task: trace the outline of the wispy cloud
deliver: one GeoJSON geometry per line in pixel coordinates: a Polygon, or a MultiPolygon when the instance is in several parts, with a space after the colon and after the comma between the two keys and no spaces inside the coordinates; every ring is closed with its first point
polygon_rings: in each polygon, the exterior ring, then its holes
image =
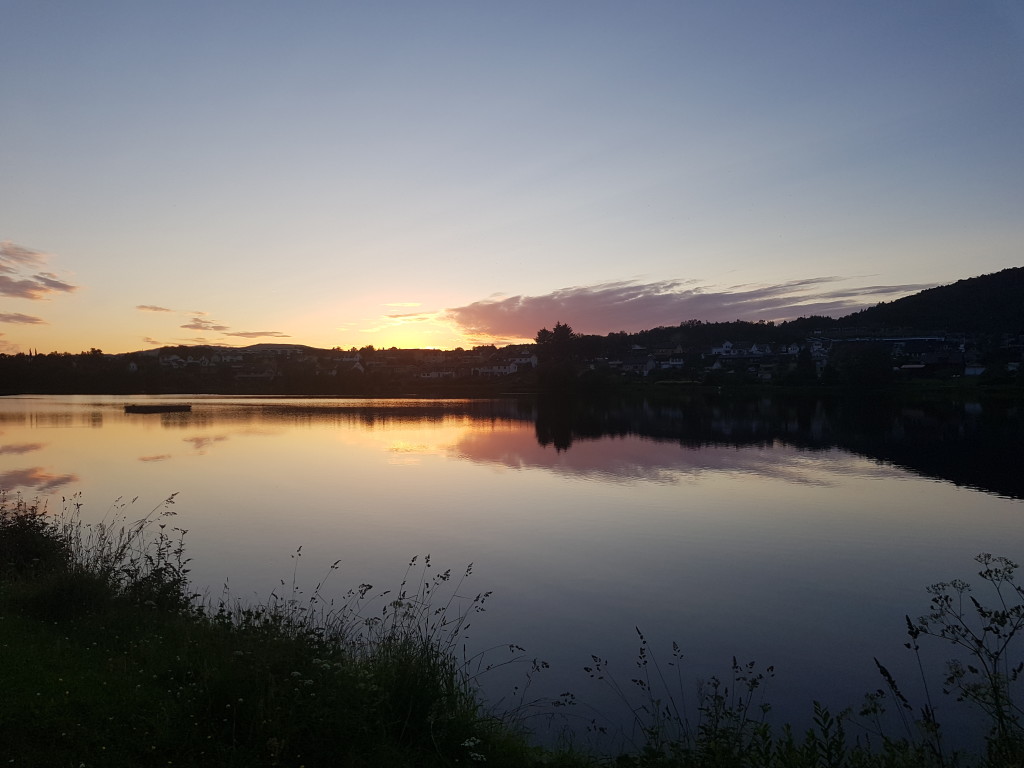
{"type": "Polygon", "coordinates": [[[49,294],[63,292],[67,293],[75,291],[77,287],[61,279],[54,273],[47,271],[38,271],[33,274],[33,270],[43,266],[48,261],[49,255],[4,240],[0,245],[0,295],[33,300],[43,299],[49,294]]]}
{"type": "Polygon", "coordinates": [[[421,306],[421,302],[390,302],[382,305],[389,307],[417,307],[421,306]]]}
{"type": "Polygon", "coordinates": [[[40,252],[20,246],[10,241],[2,241],[0,245],[0,272],[12,273],[26,267],[30,268],[40,266],[45,263],[46,255],[40,252]]]}
{"type": "Polygon", "coordinates": [[[276,338],[292,338],[287,334],[276,331],[245,331],[241,332],[228,332],[223,335],[234,337],[251,338],[271,337],[276,338]]]}
{"type": "Polygon", "coordinates": [[[194,316],[189,322],[180,326],[181,328],[186,329],[202,331],[212,331],[221,332],[230,330],[230,327],[214,323],[213,321],[206,320],[198,316],[194,316]]]}
{"type": "Polygon", "coordinates": [[[54,273],[46,272],[41,272],[36,274],[34,279],[48,292],[73,292],[76,287],[59,279],[54,273]]]}
{"type": "Polygon", "coordinates": [[[602,334],[619,330],[634,331],[696,319],[709,322],[770,320],[779,321],[815,314],[835,316],[852,312],[881,301],[909,294],[933,286],[926,284],[837,288],[837,284],[849,279],[840,277],[816,277],[773,285],[743,285],[721,288],[699,285],[693,281],[669,280],[646,283],[626,281],[565,288],[540,296],[496,296],[464,306],[446,309],[444,314],[469,334],[508,338],[532,338],[538,329],[559,321],[569,323],[578,332],[602,334]]]}
{"type": "Polygon", "coordinates": [[[76,287],[42,275],[37,275],[31,278],[23,279],[13,279],[5,275],[0,275],[0,295],[33,300],[39,300],[54,292],[73,292],[76,287]]]}
{"type": "Polygon", "coordinates": [[[45,324],[45,321],[40,318],[19,313],[0,313],[0,323],[25,324],[45,324]]]}
{"type": "MultiPolygon", "coordinates": [[[[178,327],[207,333],[219,333],[226,337],[231,337],[248,339],[263,338],[291,338],[291,335],[276,330],[232,331],[230,326],[208,319],[210,313],[199,310],[192,310],[182,313],[188,321],[178,327]]],[[[175,310],[153,305],[137,305],[135,309],[151,312],[174,312],[175,310]]],[[[208,338],[198,337],[182,340],[183,341],[202,344],[211,343],[208,338]]],[[[154,340],[147,338],[147,343],[156,344],[154,340]]]]}

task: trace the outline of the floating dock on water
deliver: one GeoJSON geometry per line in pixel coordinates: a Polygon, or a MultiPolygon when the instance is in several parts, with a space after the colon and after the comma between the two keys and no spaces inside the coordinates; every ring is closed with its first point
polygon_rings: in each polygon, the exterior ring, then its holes
{"type": "Polygon", "coordinates": [[[188,412],[192,409],[190,404],[126,404],[124,407],[124,413],[148,414],[157,413],[165,413],[188,412]]]}

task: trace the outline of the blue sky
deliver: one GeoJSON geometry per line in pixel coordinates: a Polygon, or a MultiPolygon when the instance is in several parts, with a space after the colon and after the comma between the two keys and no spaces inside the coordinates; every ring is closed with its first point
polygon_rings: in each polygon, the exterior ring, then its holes
{"type": "Polygon", "coordinates": [[[0,0],[0,350],[127,351],[161,344],[284,341],[322,346],[452,346],[526,338],[559,320],[591,334],[644,328],[689,320],[784,319],[810,313],[839,314],[936,285],[1024,263],[1024,5],[1016,0],[957,2],[302,2],[52,2],[0,0]]]}

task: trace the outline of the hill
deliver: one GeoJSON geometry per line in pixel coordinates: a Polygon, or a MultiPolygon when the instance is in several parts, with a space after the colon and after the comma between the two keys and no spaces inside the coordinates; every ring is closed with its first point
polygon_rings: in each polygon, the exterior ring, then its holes
{"type": "Polygon", "coordinates": [[[890,302],[885,302],[839,319],[836,324],[843,327],[910,329],[921,331],[960,331],[970,333],[1024,333],[1024,267],[1014,267],[994,273],[961,280],[949,285],[936,287],[890,302]]]}

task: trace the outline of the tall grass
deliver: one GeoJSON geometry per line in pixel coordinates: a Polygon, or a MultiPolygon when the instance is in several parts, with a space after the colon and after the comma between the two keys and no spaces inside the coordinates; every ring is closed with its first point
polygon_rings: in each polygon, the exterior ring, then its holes
{"type": "Polygon", "coordinates": [[[928,586],[930,611],[917,619],[906,618],[908,641],[904,644],[916,661],[923,701],[914,704],[885,665],[874,659],[884,685],[869,693],[861,705],[834,712],[817,700],[812,703],[812,726],[799,734],[788,724],[776,728],[768,717],[771,708],[764,690],[774,674],[772,666],[760,671],[754,662],[740,663],[734,656],[729,673],[693,684],[683,670],[683,654],[675,642],[667,661],[659,661],[638,627],[639,647],[633,676],[624,684],[613,673],[609,662],[595,655],[584,671],[603,683],[631,710],[638,738],[630,742],[631,751],[618,759],[619,766],[681,766],[696,768],[743,766],[791,768],[904,768],[956,768],[961,765],[988,768],[1021,768],[1024,764],[1024,653],[1017,642],[1024,631],[1024,586],[1014,580],[1018,565],[1009,559],[984,553],[975,557],[983,600],[975,596],[974,586],[960,578],[928,586]],[[929,669],[920,644],[930,638],[952,646],[952,656],[938,669],[929,669]],[[968,752],[949,747],[950,734],[981,746],[968,752]]]}
{"type": "Polygon", "coordinates": [[[101,523],[83,524],[77,499],[54,517],[20,500],[0,503],[0,682],[5,693],[0,699],[0,756],[22,765],[137,765],[178,763],[202,765],[452,765],[486,761],[493,765],[530,765],[536,757],[523,736],[482,707],[475,683],[487,666],[458,652],[470,619],[482,609],[489,593],[462,595],[473,566],[458,575],[435,569],[428,558],[413,558],[398,589],[377,591],[365,583],[335,603],[322,597],[323,582],[307,597],[292,582],[260,604],[244,604],[226,595],[209,602],[190,592],[182,530],[172,526],[174,496],[134,521],[126,521],[133,502],[118,503],[101,523]]]}

